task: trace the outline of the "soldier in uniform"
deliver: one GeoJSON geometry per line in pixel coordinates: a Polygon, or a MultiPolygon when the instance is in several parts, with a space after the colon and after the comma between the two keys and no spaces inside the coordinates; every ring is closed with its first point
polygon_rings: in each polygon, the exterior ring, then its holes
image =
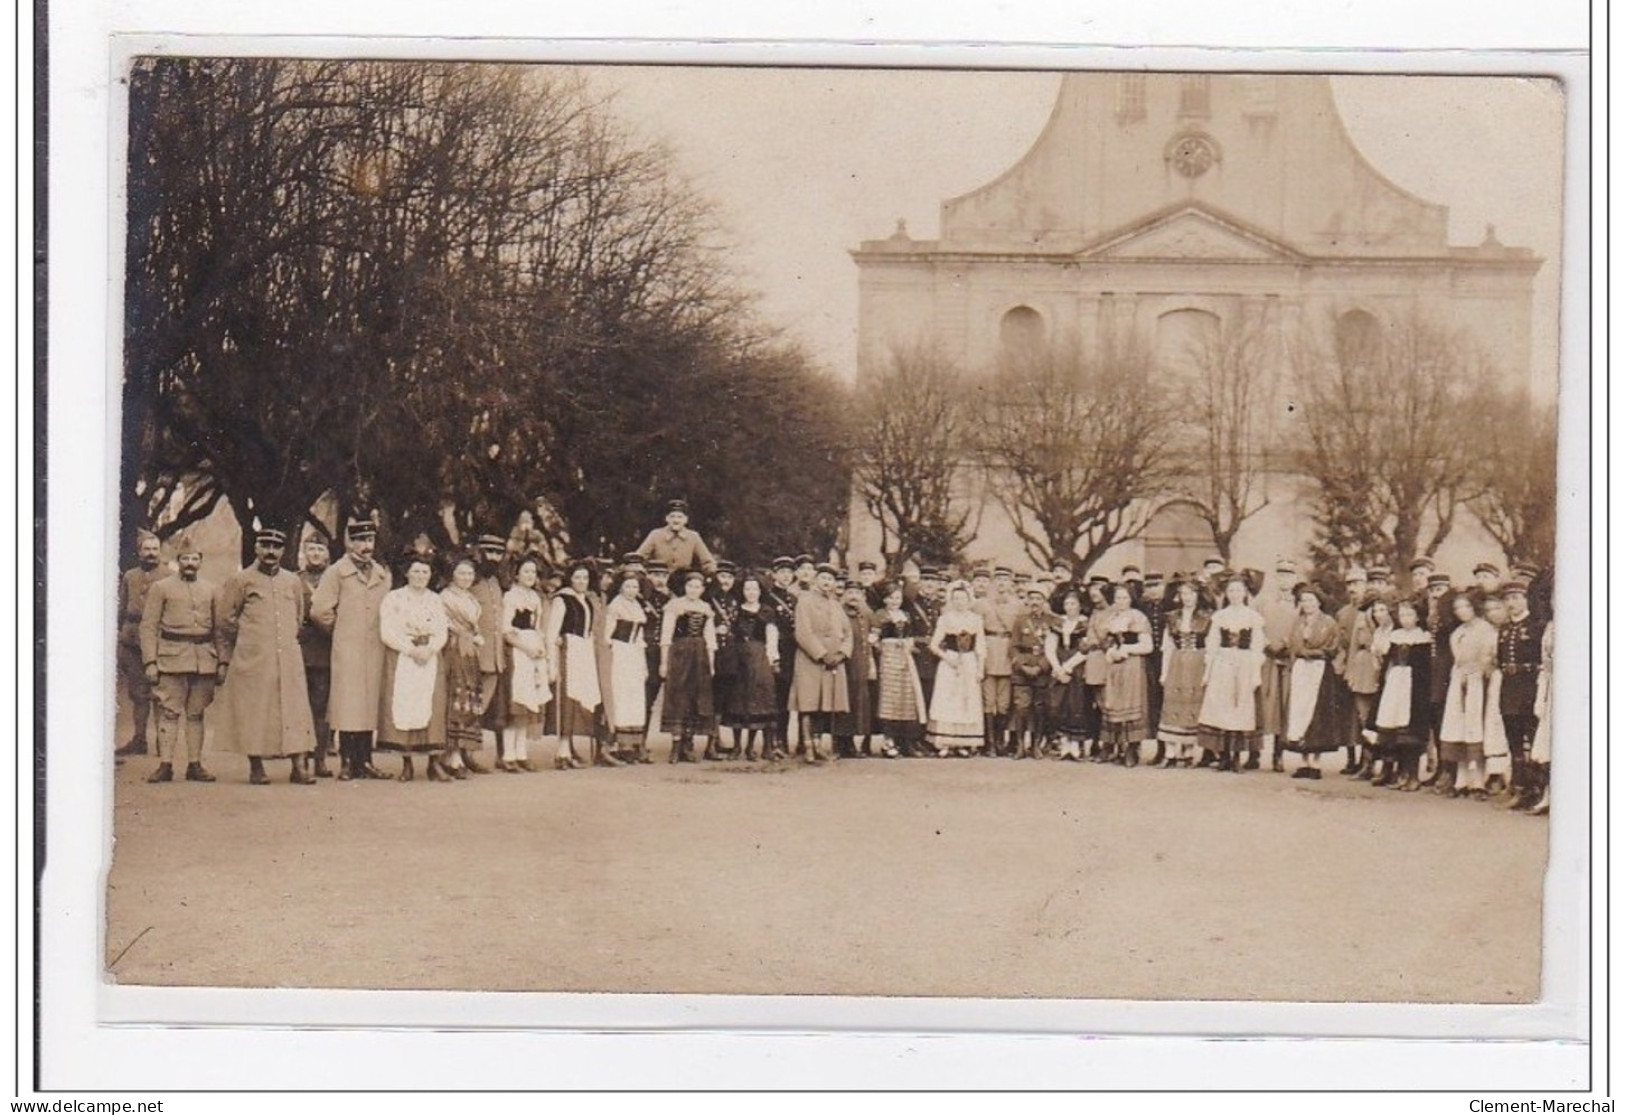
{"type": "Polygon", "coordinates": [[[140,629],[147,594],[151,586],[169,574],[160,566],[161,544],[156,534],[142,529],[137,535],[136,548],[138,565],[122,574],[118,583],[117,610],[119,627],[116,648],[117,673],[132,706],[133,728],[131,738],[115,750],[116,757],[147,754],[152,688],[146,677],[140,644],[140,629]]]}
{"type": "Polygon", "coordinates": [[[688,506],[685,500],[673,499],[668,504],[665,527],[652,530],[637,549],[638,554],[647,561],[664,563],[671,573],[697,568],[708,575],[715,574],[717,562],[701,536],[688,528],[688,506]]]}
{"type": "Polygon", "coordinates": [[[671,571],[663,559],[646,559],[645,564],[648,583],[642,602],[646,617],[645,631],[647,639],[645,650],[647,673],[645,683],[646,705],[646,722],[652,727],[656,722],[653,716],[653,711],[662,686],[660,641],[658,637],[664,621],[664,608],[671,598],[669,587],[671,571]],[[655,637],[647,637],[653,632],[655,637]]]}
{"type": "Polygon", "coordinates": [[[309,620],[309,605],[331,560],[327,541],[317,533],[310,533],[302,545],[302,565],[297,575],[304,590],[306,621],[300,632],[299,641],[305,669],[307,691],[317,741],[313,753],[315,778],[329,778],[333,775],[326,764],[331,745],[331,733],[326,720],[331,681],[330,663],[331,641],[327,633],[309,620]]]}
{"type": "Polygon", "coordinates": [[[1290,561],[1282,560],[1276,563],[1272,591],[1258,599],[1256,607],[1264,619],[1264,658],[1260,691],[1260,738],[1271,747],[1272,755],[1272,770],[1278,774],[1284,771],[1283,755],[1289,703],[1289,685],[1292,663],[1289,642],[1299,614],[1293,591],[1297,580],[1296,565],[1290,561]]]}
{"type": "Polygon", "coordinates": [[[778,556],[771,563],[771,583],[764,588],[763,603],[771,610],[772,620],[778,629],[781,663],[775,675],[775,695],[777,715],[773,736],[767,747],[767,758],[782,759],[789,754],[791,719],[789,707],[793,681],[791,665],[793,659],[789,648],[793,647],[795,611],[798,594],[796,582],[796,560],[789,556],[778,556]]]}
{"type": "Polygon", "coordinates": [[[1010,636],[1011,690],[1010,735],[1015,746],[1014,758],[1043,758],[1048,733],[1048,706],[1051,675],[1045,652],[1045,641],[1051,627],[1047,593],[1041,585],[1031,584],[1025,592],[1025,608],[1013,622],[1010,636]]]}
{"type": "Polygon", "coordinates": [[[1501,672],[1500,711],[1505,728],[1512,769],[1511,791],[1514,798],[1513,809],[1527,810],[1539,801],[1541,790],[1530,760],[1530,749],[1538,723],[1536,715],[1536,697],[1541,657],[1541,630],[1528,605],[1528,585],[1521,581],[1509,581],[1502,590],[1507,609],[1507,620],[1498,631],[1497,664],[1501,672]]]}
{"type": "Polygon", "coordinates": [[[798,600],[801,594],[813,591],[818,570],[818,566],[811,554],[802,553],[795,558],[794,575],[794,592],[798,600]]]}
{"type": "Polygon", "coordinates": [[[1426,624],[1432,641],[1432,651],[1429,675],[1429,699],[1432,715],[1432,727],[1428,749],[1432,771],[1422,785],[1438,785],[1447,789],[1454,784],[1454,767],[1451,763],[1448,770],[1439,758],[1439,737],[1454,660],[1450,637],[1459,623],[1449,605],[1452,587],[1448,574],[1434,572],[1428,575],[1425,586],[1427,598],[1426,624]]]}
{"type": "MultiPolygon", "coordinates": [[[[984,755],[1004,756],[1011,750],[1007,734],[1012,702],[1012,679],[1011,638],[1015,622],[1022,615],[1023,605],[1013,590],[1013,570],[1001,564],[993,572],[990,585],[973,606],[983,619],[986,653],[984,674],[981,682],[985,734],[984,755]]],[[[978,581],[984,575],[979,570],[978,581]]]]}
{"type": "MultiPolygon", "coordinates": [[[[499,750],[509,702],[504,689],[508,649],[502,630],[505,587],[504,576],[505,543],[499,534],[481,534],[476,541],[475,554],[476,580],[470,591],[480,608],[477,629],[482,641],[475,647],[479,671],[482,735],[490,732],[494,744],[499,750]]],[[[461,755],[464,768],[476,775],[491,773],[489,768],[481,764],[465,748],[461,755]]],[[[513,758],[498,753],[497,761],[513,758]]]]}
{"type": "Polygon", "coordinates": [[[382,697],[385,650],[380,631],[380,612],[383,599],[393,586],[390,571],[374,559],[377,527],[366,519],[350,519],[346,529],[346,554],[326,570],[311,600],[310,619],[331,638],[331,689],[327,714],[332,730],[338,734],[341,760],[340,780],[392,778],[372,765],[372,754],[382,697]]]}
{"type": "Polygon", "coordinates": [[[722,758],[724,753],[736,758],[742,751],[742,742],[732,728],[727,729],[732,737],[728,748],[722,748],[720,736],[723,729],[722,711],[732,708],[732,688],[737,680],[737,662],[732,640],[733,626],[740,602],[735,592],[738,570],[734,562],[722,560],[717,563],[716,573],[707,587],[707,598],[714,612],[714,627],[717,643],[713,676],[713,707],[718,713],[717,727],[707,739],[703,759],[714,760],[722,758]]]}
{"type": "Polygon", "coordinates": [[[857,583],[862,589],[868,611],[872,613],[883,606],[885,586],[880,579],[880,571],[876,562],[868,560],[859,561],[857,572],[857,583]]]}
{"type": "Polygon", "coordinates": [[[925,707],[929,708],[934,689],[938,660],[930,648],[930,642],[943,606],[943,591],[947,581],[939,569],[928,567],[921,570],[920,590],[914,599],[906,603],[913,621],[912,626],[914,632],[916,661],[925,707]]]}
{"type": "Polygon", "coordinates": [[[184,750],[187,761],[185,777],[188,781],[211,782],[216,779],[202,767],[203,714],[212,701],[219,670],[217,648],[216,587],[199,576],[203,554],[184,534],[177,544],[177,572],[152,584],[146,591],[139,632],[140,657],[144,665],[144,682],[151,686],[159,708],[157,742],[158,766],[147,780],[152,783],[172,782],[175,757],[184,750]]]}
{"type": "Polygon", "coordinates": [[[1224,594],[1224,584],[1229,578],[1230,572],[1224,559],[1219,554],[1213,554],[1204,560],[1200,577],[1200,581],[1211,610],[1215,612],[1225,605],[1224,594]]]}
{"type": "Polygon", "coordinates": [[[256,534],[256,562],[229,579],[219,592],[219,657],[222,674],[222,697],[215,723],[220,748],[249,756],[251,784],[262,785],[270,782],[263,765],[265,758],[289,758],[291,783],[314,784],[315,778],[303,767],[316,742],[298,637],[306,618],[305,589],[296,575],[281,566],[287,536],[281,530],[263,529],[256,534]]]}
{"type": "Polygon", "coordinates": [[[1485,561],[1476,565],[1473,570],[1474,579],[1481,596],[1499,591],[1501,584],[1501,570],[1493,563],[1485,561]]]}
{"type": "Polygon", "coordinates": [[[1356,564],[1347,570],[1344,577],[1347,601],[1338,611],[1334,617],[1340,632],[1339,651],[1332,664],[1336,684],[1343,686],[1344,723],[1341,728],[1343,740],[1348,752],[1348,761],[1340,773],[1347,775],[1357,773],[1361,764],[1363,705],[1370,702],[1359,702],[1348,688],[1346,677],[1350,650],[1354,643],[1354,630],[1368,595],[1367,572],[1356,564]]]}
{"type": "Polygon", "coordinates": [[[1051,571],[1053,583],[1048,603],[1049,612],[1056,615],[1061,614],[1063,598],[1071,591],[1080,590],[1081,598],[1081,586],[1074,582],[1072,565],[1063,558],[1057,558],[1051,562],[1051,571]]]}

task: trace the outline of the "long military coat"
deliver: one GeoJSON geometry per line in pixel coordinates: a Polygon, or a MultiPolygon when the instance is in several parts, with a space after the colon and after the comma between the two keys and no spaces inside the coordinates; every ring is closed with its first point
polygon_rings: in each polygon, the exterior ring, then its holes
{"type": "Polygon", "coordinates": [[[375,731],[381,700],[385,648],[381,638],[379,617],[383,598],[391,589],[391,576],[381,563],[375,561],[365,577],[347,554],[327,569],[311,600],[311,618],[316,625],[331,634],[331,688],[327,718],[333,731],[375,731]]]}
{"type": "Polygon", "coordinates": [[[314,750],[315,737],[299,637],[305,618],[305,590],[297,575],[282,568],[269,576],[253,566],[237,572],[222,586],[217,602],[219,660],[228,667],[226,682],[219,690],[213,707],[216,748],[261,758],[303,754],[314,750]]]}

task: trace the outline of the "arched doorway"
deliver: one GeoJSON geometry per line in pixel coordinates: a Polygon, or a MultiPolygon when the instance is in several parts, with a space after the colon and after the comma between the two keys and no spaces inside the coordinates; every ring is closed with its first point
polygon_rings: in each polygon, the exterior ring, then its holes
{"type": "Polygon", "coordinates": [[[1193,380],[1202,366],[1205,351],[1214,341],[1220,326],[1220,319],[1209,311],[1192,308],[1184,308],[1163,313],[1156,318],[1154,345],[1155,367],[1165,375],[1186,380],[1193,380]]]}
{"type": "Polygon", "coordinates": [[[1168,575],[1199,570],[1202,564],[1215,550],[1214,536],[1199,504],[1189,500],[1175,500],[1161,507],[1152,517],[1143,535],[1145,571],[1168,575]]]}
{"type": "Polygon", "coordinates": [[[999,333],[999,351],[1001,363],[1008,365],[1029,359],[1041,352],[1046,340],[1046,329],[1043,317],[1030,306],[1020,305],[1007,311],[1000,320],[999,333]]]}

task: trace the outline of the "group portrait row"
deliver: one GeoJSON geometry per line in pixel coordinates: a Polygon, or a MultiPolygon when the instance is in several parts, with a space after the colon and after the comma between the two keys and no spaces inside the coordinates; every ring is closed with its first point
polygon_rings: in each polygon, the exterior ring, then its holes
{"type": "Polygon", "coordinates": [[[119,760],[147,752],[148,721],[156,711],[156,758],[148,782],[175,780],[215,781],[203,761],[206,712],[214,750],[247,756],[250,783],[269,784],[266,760],[288,760],[290,782],[398,780],[456,781],[483,774],[650,764],[654,733],[670,735],[667,762],[987,757],[1245,772],[1263,770],[1322,779],[1322,755],[1345,752],[1341,774],[1402,792],[1431,791],[1540,815],[1549,811],[1552,628],[1547,569],[1480,562],[1464,585],[1419,558],[1399,577],[1382,565],[1347,564],[1333,586],[1302,577],[1294,561],[1234,571],[1216,554],[1199,569],[1164,576],[1124,565],[1110,576],[1057,560],[1047,572],[1018,575],[1009,567],[883,569],[868,560],[849,571],[806,554],[780,556],[760,571],[717,559],[675,499],[662,526],[620,558],[549,562],[523,525],[443,556],[421,541],[388,564],[377,555],[377,524],[350,516],[336,561],[325,537],[307,535],[291,569],[285,532],[259,530],[252,563],[217,586],[201,578],[202,552],[183,534],[169,569],[156,536],[144,532],[118,586],[118,673],[135,715],[134,736],[116,749],[119,760]],[[393,773],[378,766],[379,751],[401,755],[393,773]]]}

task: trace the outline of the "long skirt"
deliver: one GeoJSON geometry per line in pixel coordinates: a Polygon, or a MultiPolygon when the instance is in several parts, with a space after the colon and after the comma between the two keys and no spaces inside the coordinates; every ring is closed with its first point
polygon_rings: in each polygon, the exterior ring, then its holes
{"type": "Polygon", "coordinates": [[[1504,720],[1500,711],[1500,697],[1502,685],[1502,673],[1497,669],[1491,673],[1485,692],[1486,711],[1484,721],[1484,736],[1483,747],[1486,776],[1500,775],[1505,776],[1511,773],[1511,758],[1504,720]]]}
{"type": "Polygon", "coordinates": [[[1344,688],[1324,659],[1294,659],[1289,683],[1290,693],[1286,739],[1283,749],[1307,755],[1330,751],[1346,745],[1344,740],[1343,719],[1347,715],[1340,695],[1344,688]]]}
{"type": "Polygon", "coordinates": [[[879,650],[879,693],[877,705],[877,717],[884,722],[924,722],[926,709],[921,681],[910,645],[905,641],[886,640],[881,643],[879,650]]]}
{"type": "Polygon", "coordinates": [[[870,684],[866,647],[860,647],[855,655],[846,661],[848,704],[847,710],[833,712],[831,719],[831,734],[843,737],[866,737],[873,732],[874,691],[870,684]]]}
{"type": "Polygon", "coordinates": [[[578,636],[566,636],[561,643],[557,684],[550,710],[548,728],[550,733],[562,737],[591,737],[594,733],[598,707],[601,703],[601,691],[596,674],[596,656],[589,641],[578,636]]]}
{"type": "Polygon", "coordinates": [[[1203,702],[1199,716],[1199,737],[1204,749],[1219,753],[1229,753],[1256,748],[1258,744],[1258,684],[1261,680],[1256,659],[1251,653],[1222,647],[1211,655],[1203,702]]]}
{"type": "Polygon", "coordinates": [[[978,749],[984,744],[982,691],[977,669],[977,658],[966,654],[958,662],[946,658],[939,662],[927,725],[927,743],[939,750],[978,749]]]}
{"type": "Polygon", "coordinates": [[[1091,687],[1087,685],[1080,671],[1073,674],[1070,680],[1062,684],[1058,684],[1052,692],[1054,707],[1053,727],[1059,735],[1074,739],[1092,738],[1096,728],[1096,715],[1093,703],[1094,699],[1091,687]]]}
{"type": "Polygon", "coordinates": [[[428,724],[424,727],[405,729],[397,726],[394,715],[397,668],[401,655],[392,649],[386,652],[376,746],[380,750],[424,753],[444,750],[447,745],[447,673],[444,655],[437,656],[428,724]]]}
{"type": "Polygon", "coordinates": [[[1123,661],[1108,664],[1101,699],[1102,738],[1111,743],[1137,742],[1145,737],[1147,718],[1147,683],[1145,657],[1135,655],[1123,661]]]}
{"type": "Polygon", "coordinates": [[[1167,678],[1163,686],[1163,702],[1157,738],[1164,743],[1185,745],[1195,742],[1204,693],[1205,651],[1198,649],[1173,649],[1167,663],[1167,678]]]}
{"type": "Polygon", "coordinates": [[[687,636],[674,639],[669,648],[667,658],[667,673],[662,701],[661,726],[664,731],[681,735],[710,732],[715,720],[713,681],[709,656],[703,637],[687,636]]]}
{"type": "Polygon", "coordinates": [[[725,722],[736,729],[765,730],[775,723],[778,710],[777,697],[777,677],[768,658],[766,643],[755,640],[745,640],[729,648],[735,659],[734,676],[727,690],[728,702],[724,709],[725,722]]]}
{"type": "Polygon", "coordinates": [[[1396,757],[1403,753],[1418,752],[1427,745],[1430,724],[1417,714],[1418,704],[1414,690],[1414,671],[1409,665],[1391,667],[1386,673],[1378,700],[1374,720],[1379,756],[1396,757]]]}
{"type": "Polygon", "coordinates": [[[446,707],[446,737],[448,747],[477,752],[482,746],[482,720],[486,698],[484,691],[485,679],[480,672],[477,653],[458,653],[454,647],[448,647],[444,653],[447,696],[446,707]]]}
{"type": "Polygon", "coordinates": [[[646,734],[648,708],[645,702],[645,685],[647,678],[647,659],[644,647],[638,644],[612,640],[609,647],[608,696],[613,722],[610,726],[616,748],[625,749],[635,747],[642,743],[646,734]]]}

